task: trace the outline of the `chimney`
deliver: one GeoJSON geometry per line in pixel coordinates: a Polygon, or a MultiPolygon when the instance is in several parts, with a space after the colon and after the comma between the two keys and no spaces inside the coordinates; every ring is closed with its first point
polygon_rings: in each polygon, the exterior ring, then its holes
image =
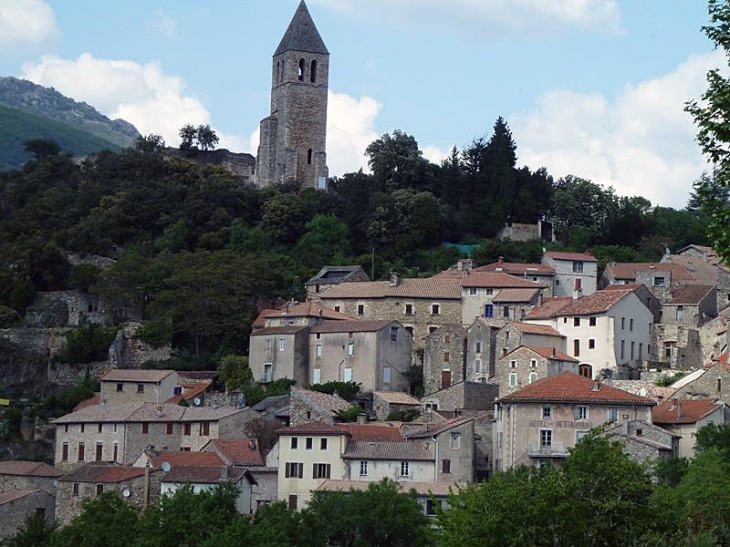
{"type": "Polygon", "coordinates": [[[359,413],[357,416],[357,423],[361,425],[365,424],[367,420],[367,415],[364,413],[359,413]]]}
{"type": "Polygon", "coordinates": [[[555,359],[556,357],[556,349],[554,346],[552,349],[552,358],[555,359]]]}
{"type": "Polygon", "coordinates": [[[498,261],[498,265],[496,269],[496,271],[501,271],[503,270],[504,258],[503,256],[499,256],[498,261]]]}
{"type": "Polygon", "coordinates": [[[391,287],[395,287],[399,286],[400,281],[400,277],[398,273],[396,271],[392,270],[391,269],[390,275],[389,286],[391,287]]]}
{"type": "Polygon", "coordinates": [[[252,450],[256,450],[256,440],[254,439],[250,439],[249,442],[249,449],[252,450]]]}
{"type": "Polygon", "coordinates": [[[582,280],[579,278],[574,280],[574,282],[573,299],[576,300],[582,297],[582,280]]]}
{"type": "Polygon", "coordinates": [[[627,414],[623,414],[622,417],[622,433],[626,435],[628,435],[629,431],[629,415],[627,414]]]}
{"type": "Polygon", "coordinates": [[[592,392],[593,390],[595,392],[600,391],[600,384],[598,380],[594,380],[592,388],[592,392]]]}
{"type": "Polygon", "coordinates": [[[227,481],[229,478],[229,469],[227,465],[224,465],[221,469],[221,481],[227,481]]]}

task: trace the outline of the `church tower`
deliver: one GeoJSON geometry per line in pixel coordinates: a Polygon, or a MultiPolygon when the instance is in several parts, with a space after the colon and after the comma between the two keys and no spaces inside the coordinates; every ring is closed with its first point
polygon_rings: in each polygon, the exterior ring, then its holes
{"type": "Polygon", "coordinates": [[[310,15],[304,0],[302,0],[273,56],[272,71],[271,114],[260,122],[260,142],[257,155],[256,182],[258,186],[266,186],[282,182],[293,181],[300,183],[302,188],[326,189],[328,173],[326,162],[326,132],[328,88],[329,53],[310,15]]]}

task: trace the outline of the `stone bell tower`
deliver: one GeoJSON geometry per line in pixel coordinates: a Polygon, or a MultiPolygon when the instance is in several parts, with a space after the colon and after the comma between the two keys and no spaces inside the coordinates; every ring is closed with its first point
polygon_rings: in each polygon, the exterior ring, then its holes
{"type": "Polygon", "coordinates": [[[326,132],[328,87],[329,53],[310,15],[304,0],[302,0],[273,56],[272,71],[271,114],[260,122],[260,142],[257,155],[256,184],[262,186],[291,181],[299,182],[302,188],[326,189],[328,173],[326,162],[326,132]]]}

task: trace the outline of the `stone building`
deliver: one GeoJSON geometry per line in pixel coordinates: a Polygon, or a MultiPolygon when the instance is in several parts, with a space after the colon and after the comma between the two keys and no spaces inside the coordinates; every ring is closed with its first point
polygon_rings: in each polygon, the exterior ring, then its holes
{"type": "Polygon", "coordinates": [[[366,273],[361,266],[357,265],[351,266],[325,266],[321,268],[319,272],[304,284],[307,292],[307,299],[314,299],[318,298],[320,294],[332,287],[341,283],[352,282],[366,282],[370,280],[366,273]]]}
{"type": "Polygon", "coordinates": [[[271,114],[262,120],[260,126],[260,137],[255,178],[258,186],[265,186],[293,180],[303,187],[326,189],[328,173],[326,162],[326,136],[329,58],[329,53],[309,13],[304,1],[302,0],[273,56],[272,69],[271,114]]]}
{"type": "Polygon", "coordinates": [[[498,384],[500,397],[508,395],[538,380],[566,372],[579,373],[579,361],[561,351],[557,350],[553,347],[523,346],[518,347],[506,355],[497,360],[496,373],[493,381],[498,384]]]}
{"type": "Polygon", "coordinates": [[[496,319],[478,318],[467,328],[467,350],[465,379],[470,382],[487,382],[490,377],[494,376],[494,366],[496,359],[497,333],[507,322],[496,319]]]}
{"type": "Polygon", "coordinates": [[[309,381],[308,359],[309,345],[309,326],[295,324],[286,326],[265,327],[253,331],[250,336],[249,353],[249,366],[253,375],[254,381],[265,383],[286,378],[292,379],[299,385],[306,385],[309,381]]]}
{"type": "Polygon", "coordinates": [[[566,351],[566,337],[553,327],[547,325],[518,322],[507,322],[496,334],[496,359],[491,364],[490,370],[492,371],[490,378],[496,375],[496,364],[498,360],[521,346],[540,347],[552,348],[561,352],[566,351]]]}
{"type": "Polygon", "coordinates": [[[425,340],[423,373],[424,395],[429,395],[437,391],[448,388],[453,384],[463,382],[465,378],[465,370],[467,343],[467,331],[463,327],[447,325],[439,328],[427,336],[425,340]]]}
{"type": "Polygon", "coordinates": [[[679,399],[717,399],[730,405],[730,366],[725,358],[720,362],[716,363],[706,370],[701,369],[690,375],[692,379],[686,382],[682,382],[680,387],[675,392],[673,397],[679,399]]]}
{"type": "Polygon", "coordinates": [[[164,403],[173,397],[182,393],[182,389],[177,372],[173,370],[116,369],[109,369],[100,377],[100,404],[112,404],[133,402],[164,403]]]}
{"type": "Polygon", "coordinates": [[[544,288],[543,292],[545,296],[553,296],[552,292],[554,283],[555,272],[554,268],[545,264],[535,263],[513,263],[505,262],[501,256],[497,262],[475,268],[474,272],[502,272],[522,279],[531,281],[544,288]]]}
{"type": "Polygon", "coordinates": [[[339,396],[305,389],[292,386],[290,394],[290,426],[295,427],[309,422],[316,421],[329,424],[334,424],[337,413],[343,411],[351,409],[352,405],[339,396]]]}
{"type": "Polygon", "coordinates": [[[420,409],[421,403],[409,394],[401,392],[383,391],[377,391],[373,393],[372,409],[377,420],[384,421],[388,419],[391,414],[420,409]]]}
{"type": "Polygon", "coordinates": [[[413,337],[413,351],[416,355],[423,349],[425,337],[436,329],[446,325],[462,325],[461,279],[441,278],[402,278],[394,273],[389,281],[354,282],[339,284],[320,295],[321,304],[336,311],[355,316],[364,320],[376,320],[387,319],[399,321],[413,337]]]}
{"type": "Polygon", "coordinates": [[[521,464],[535,466],[561,464],[568,455],[568,450],[592,429],[608,422],[617,422],[626,414],[629,420],[641,420],[651,422],[651,407],[657,403],[573,373],[567,372],[539,380],[497,401],[493,437],[495,470],[505,470],[521,464]]]}
{"type": "Polygon", "coordinates": [[[58,478],[63,475],[63,472],[47,464],[40,462],[12,460],[0,461],[0,493],[7,492],[13,490],[44,490],[50,493],[55,493],[55,488],[54,481],[58,478]]]}
{"type": "Polygon", "coordinates": [[[55,520],[55,496],[44,489],[16,489],[0,493],[0,538],[7,538],[16,534],[25,523],[27,518],[39,513],[44,515],[47,526],[51,526],[55,520]]]}
{"type": "Polygon", "coordinates": [[[436,482],[471,482],[474,478],[474,456],[475,444],[473,418],[457,418],[436,426],[409,431],[405,436],[409,443],[420,444],[425,441],[434,455],[435,470],[432,480],[436,482]]]}
{"type": "Polygon", "coordinates": [[[649,422],[640,420],[629,420],[625,414],[619,423],[605,429],[603,434],[612,440],[621,443],[623,447],[623,451],[637,461],[650,463],[662,458],[679,457],[679,450],[680,436],[649,422]]]}
{"type": "Polygon", "coordinates": [[[574,290],[579,288],[585,296],[597,291],[597,259],[589,253],[578,253],[554,251],[547,251],[542,258],[542,264],[553,268],[555,272],[552,294],[557,297],[566,296],[572,296],[574,290]]]}
{"type": "Polygon", "coordinates": [[[541,303],[542,286],[533,281],[516,277],[502,272],[480,271],[467,272],[461,281],[462,305],[462,323],[467,325],[472,323],[477,317],[496,318],[506,320],[520,320],[533,307],[541,303]]]}
{"type": "Polygon", "coordinates": [[[141,509],[158,502],[160,494],[160,481],[162,477],[162,471],[148,468],[128,467],[107,463],[89,463],[65,475],[58,480],[55,511],[57,520],[61,526],[68,524],[83,511],[83,503],[106,492],[114,492],[127,503],[141,509]]]}
{"type": "Polygon", "coordinates": [[[673,398],[656,407],[653,411],[652,422],[662,427],[671,433],[680,437],[678,455],[685,458],[693,458],[695,451],[695,435],[700,428],[711,423],[722,425],[728,423],[730,416],[730,410],[726,404],[720,400],[714,398],[690,400],[673,398]]]}

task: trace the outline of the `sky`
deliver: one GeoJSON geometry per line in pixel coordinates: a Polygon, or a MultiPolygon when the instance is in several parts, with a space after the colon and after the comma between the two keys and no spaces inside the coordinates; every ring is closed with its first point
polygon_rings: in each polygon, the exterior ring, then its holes
{"type": "MultiPolygon", "coordinates": [[[[706,86],[706,71],[729,64],[700,30],[709,21],[705,0],[309,0],[306,4],[330,53],[327,153],[331,176],[368,168],[365,147],[380,136],[398,129],[415,137],[425,157],[438,164],[454,146],[461,150],[480,137],[490,138],[497,117],[505,118],[517,146],[518,167],[545,168],[556,179],[569,175],[584,177],[627,196],[642,195],[658,206],[685,207],[694,181],[709,169],[695,141],[696,129],[684,108],[686,101],[700,98],[706,86]]],[[[179,145],[178,129],[187,123],[212,125],[220,137],[220,147],[256,154],[259,121],[270,113],[271,58],[297,7],[297,0],[0,0],[0,75],[24,78],[90,104],[111,118],[125,118],[143,134],[160,133],[171,147],[179,145]]]]}

